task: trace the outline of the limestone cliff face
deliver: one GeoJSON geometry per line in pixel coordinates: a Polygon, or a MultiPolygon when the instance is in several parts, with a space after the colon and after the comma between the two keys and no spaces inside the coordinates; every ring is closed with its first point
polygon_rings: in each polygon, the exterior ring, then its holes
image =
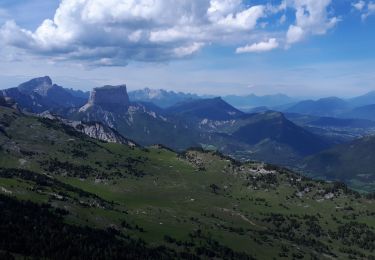
{"type": "Polygon", "coordinates": [[[126,111],[130,104],[129,99],[127,92],[126,85],[120,85],[118,86],[105,86],[100,88],[96,88],[91,92],[90,97],[88,102],[85,106],[80,109],[81,112],[87,111],[90,107],[97,107],[103,110],[114,112],[117,111],[126,111]]]}
{"type": "Polygon", "coordinates": [[[71,124],[76,130],[81,132],[95,139],[96,139],[107,142],[125,144],[131,146],[135,146],[137,145],[133,142],[125,138],[118,133],[114,130],[100,123],[95,122],[91,123],[85,123],[81,122],[78,124],[71,124]]]}
{"type": "MultiPolygon", "coordinates": [[[[90,122],[74,121],[70,120],[54,115],[49,112],[43,112],[45,113],[38,114],[38,116],[52,120],[58,121],[65,125],[71,126],[77,131],[82,133],[92,138],[106,142],[113,143],[118,143],[127,145],[133,147],[138,145],[136,143],[124,137],[115,130],[105,125],[98,122],[90,122]]],[[[1,95],[0,98],[1,101],[1,95]]]]}

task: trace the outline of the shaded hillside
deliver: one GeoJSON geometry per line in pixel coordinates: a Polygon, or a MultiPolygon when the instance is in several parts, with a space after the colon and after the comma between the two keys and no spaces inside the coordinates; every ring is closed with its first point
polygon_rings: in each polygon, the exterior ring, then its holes
{"type": "Polygon", "coordinates": [[[365,94],[357,97],[352,98],[348,100],[347,101],[352,105],[350,106],[357,107],[369,105],[375,104],[375,91],[371,91],[371,92],[365,94]]]}
{"type": "Polygon", "coordinates": [[[361,190],[366,190],[375,192],[375,136],[370,136],[356,140],[350,143],[339,145],[327,150],[307,158],[303,169],[308,170],[313,176],[335,180],[345,181],[346,182],[361,190]]]}
{"type": "Polygon", "coordinates": [[[202,140],[205,144],[210,144],[219,150],[236,158],[242,160],[258,160],[281,165],[287,165],[292,166],[299,162],[305,155],[326,149],[332,144],[324,138],[313,134],[301,127],[296,125],[289,121],[279,112],[268,111],[263,113],[251,114],[244,114],[240,117],[227,120],[214,120],[202,119],[194,121],[200,132],[208,133],[212,134],[210,139],[202,140]],[[222,140],[213,137],[219,136],[222,137],[222,140]]]}
{"type": "Polygon", "coordinates": [[[349,108],[349,104],[343,100],[335,97],[326,98],[320,99],[316,101],[310,100],[302,101],[286,109],[284,112],[291,113],[305,114],[309,115],[324,116],[333,116],[341,114],[349,108]]]}
{"type": "MultiPolygon", "coordinates": [[[[68,215],[69,211],[59,208],[55,208],[48,204],[39,205],[31,202],[20,201],[5,195],[0,194],[0,227],[2,238],[2,242],[0,246],[0,250],[4,250],[8,253],[0,254],[0,259],[14,259],[10,252],[25,256],[38,258],[63,259],[90,259],[94,257],[97,259],[109,259],[160,258],[183,257],[168,251],[164,248],[147,248],[142,241],[134,240],[119,234],[115,229],[111,228],[103,230],[69,224],[64,223],[64,216],[68,215]]],[[[25,171],[26,175],[34,173],[25,171]]],[[[4,174],[3,170],[0,175],[4,174]]]]}
{"type": "Polygon", "coordinates": [[[364,119],[371,120],[375,121],[375,104],[371,105],[368,105],[355,108],[351,110],[346,113],[341,115],[341,117],[350,118],[359,118],[364,119]]]}
{"type": "Polygon", "coordinates": [[[239,140],[251,145],[254,145],[265,140],[271,140],[288,146],[302,155],[312,154],[322,150],[328,147],[329,143],[315,135],[287,120],[281,113],[275,112],[271,112],[266,114],[262,117],[258,115],[255,117],[253,121],[235,131],[232,135],[239,140]]]}

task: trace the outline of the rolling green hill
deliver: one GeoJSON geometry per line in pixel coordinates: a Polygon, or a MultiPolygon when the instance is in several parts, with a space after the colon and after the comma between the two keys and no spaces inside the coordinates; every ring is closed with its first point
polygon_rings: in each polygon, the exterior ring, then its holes
{"type": "Polygon", "coordinates": [[[242,164],[216,153],[193,149],[180,154],[159,146],[144,148],[101,142],[81,134],[57,121],[27,116],[9,108],[0,107],[0,218],[0,257],[44,257],[54,259],[90,258],[107,259],[132,258],[167,259],[171,258],[196,259],[373,259],[375,247],[375,205],[373,199],[363,197],[340,184],[319,182],[304,178],[284,169],[258,163],[242,164]]]}

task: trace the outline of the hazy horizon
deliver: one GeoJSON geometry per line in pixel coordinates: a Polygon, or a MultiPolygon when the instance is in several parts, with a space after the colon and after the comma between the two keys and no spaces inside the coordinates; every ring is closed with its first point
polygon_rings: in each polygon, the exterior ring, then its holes
{"type": "MultiPolygon", "coordinates": [[[[265,96],[284,95],[293,98],[297,100],[309,100],[307,99],[315,100],[324,98],[337,97],[343,99],[348,99],[353,98],[367,94],[371,92],[375,92],[375,90],[371,90],[358,95],[348,96],[333,95],[329,96],[304,96],[290,95],[285,93],[281,93],[257,94],[252,92],[237,94],[229,94],[231,93],[226,94],[218,95],[212,92],[210,93],[202,93],[186,90],[187,91],[181,90],[176,90],[172,88],[168,89],[169,88],[155,88],[151,86],[146,86],[138,88],[133,88],[125,82],[121,82],[112,85],[120,85],[125,84],[127,88],[128,92],[141,90],[148,89],[156,91],[161,90],[178,93],[190,94],[205,98],[217,97],[236,96],[243,97],[253,95],[260,97],[265,96]]],[[[93,88],[101,87],[108,84],[99,85],[95,86],[90,86],[81,88],[68,85],[64,85],[57,82],[51,77],[53,84],[56,84],[60,86],[68,89],[79,90],[86,92],[90,92],[93,88]]],[[[21,84],[35,78],[43,77],[49,75],[40,76],[36,76],[28,78],[27,79],[23,76],[18,79],[24,79],[24,81],[19,82],[14,85],[5,87],[6,86],[0,86],[0,90],[16,87],[21,84]]]]}

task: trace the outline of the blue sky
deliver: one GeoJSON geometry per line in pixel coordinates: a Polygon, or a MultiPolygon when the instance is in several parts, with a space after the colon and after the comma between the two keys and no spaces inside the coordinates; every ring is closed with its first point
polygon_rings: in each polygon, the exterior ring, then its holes
{"type": "Polygon", "coordinates": [[[129,89],[148,87],[217,95],[235,94],[239,95],[284,93],[293,96],[314,98],[334,95],[344,97],[355,96],[375,89],[375,0],[276,0],[272,1],[252,0],[247,1],[235,0],[85,0],[0,0],[0,88],[12,87],[30,78],[49,74],[56,83],[68,87],[87,90],[100,85],[126,83],[129,89]]]}

